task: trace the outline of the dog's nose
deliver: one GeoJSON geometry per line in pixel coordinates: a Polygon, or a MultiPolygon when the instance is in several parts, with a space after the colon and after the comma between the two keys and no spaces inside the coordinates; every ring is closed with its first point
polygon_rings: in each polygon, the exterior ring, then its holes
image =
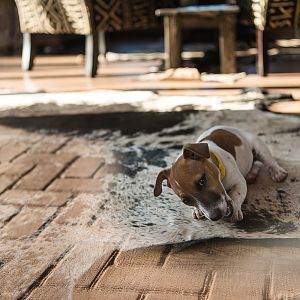
{"type": "Polygon", "coordinates": [[[212,221],[216,221],[222,218],[223,216],[222,211],[220,209],[217,209],[213,210],[212,214],[211,212],[209,216],[212,221]]]}

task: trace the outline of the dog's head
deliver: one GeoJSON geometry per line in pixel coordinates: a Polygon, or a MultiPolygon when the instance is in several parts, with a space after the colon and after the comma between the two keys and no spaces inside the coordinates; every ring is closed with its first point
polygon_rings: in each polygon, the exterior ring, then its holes
{"type": "Polygon", "coordinates": [[[214,221],[229,215],[231,209],[226,200],[226,192],[222,184],[220,171],[216,164],[209,160],[210,156],[209,148],[207,143],[198,143],[194,144],[185,144],[183,148],[183,153],[169,169],[166,169],[160,172],[157,177],[154,192],[154,196],[159,196],[162,191],[162,182],[167,179],[167,185],[172,188],[179,198],[187,205],[196,207],[196,211],[198,211],[198,216],[202,214],[207,218],[214,221]]]}

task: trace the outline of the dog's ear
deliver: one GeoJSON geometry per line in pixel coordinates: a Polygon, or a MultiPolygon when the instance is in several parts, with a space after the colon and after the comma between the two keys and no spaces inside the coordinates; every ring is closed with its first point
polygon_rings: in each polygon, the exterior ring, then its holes
{"type": "Polygon", "coordinates": [[[170,169],[165,169],[160,172],[157,177],[154,190],[154,195],[155,197],[159,196],[162,192],[162,183],[166,178],[168,182],[168,184],[169,188],[170,187],[169,180],[168,180],[170,173],[170,169]]]}
{"type": "Polygon", "coordinates": [[[205,158],[210,158],[210,154],[209,150],[208,145],[207,143],[194,143],[192,144],[185,144],[183,147],[183,157],[186,159],[192,159],[197,160],[205,158]]]}

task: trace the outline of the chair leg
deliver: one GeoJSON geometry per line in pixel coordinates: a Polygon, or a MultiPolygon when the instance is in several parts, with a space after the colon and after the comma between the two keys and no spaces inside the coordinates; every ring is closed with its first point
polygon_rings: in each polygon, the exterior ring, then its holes
{"type": "Polygon", "coordinates": [[[103,58],[105,61],[106,57],[107,50],[106,43],[106,39],[105,32],[103,31],[99,31],[98,37],[99,39],[99,53],[102,59],[103,58]]]}
{"type": "Polygon", "coordinates": [[[22,57],[22,68],[25,72],[26,71],[32,70],[35,51],[33,43],[33,38],[31,33],[26,33],[28,32],[24,33],[23,34],[23,38],[22,57]]]}
{"type": "Polygon", "coordinates": [[[268,74],[269,70],[269,65],[267,49],[267,38],[265,30],[256,29],[256,38],[257,56],[256,67],[257,73],[261,76],[265,76],[268,74]]]}
{"type": "Polygon", "coordinates": [[[93,77],[97,74],[98,62],[99,47],[98,44],[98,32],[94,32],[86,36],[85,47],[85,61],[86,59],[85,68],[85,72],[87,77],[93,77]]]}

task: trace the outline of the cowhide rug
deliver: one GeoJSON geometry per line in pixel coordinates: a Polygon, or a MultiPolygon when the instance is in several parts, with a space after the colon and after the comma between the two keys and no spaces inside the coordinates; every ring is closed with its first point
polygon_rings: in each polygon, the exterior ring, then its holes
{"type": "MultiPolygon", "coordinates": [[[[96,216],[103,228],[109,228],[109,237],[126,235],[130,236],[130,247],[158,244],[216,237],[255,238],[300,237],[300,157],[299,153],[300,141],[300,128],[299,119],[286,118],[256,111],[239,112],[225,111],[218,112],[205,112],[183,113],[183,121],[173,126],[149,133],[137,132],[133,134],[125,135],[118,131],[97,138],[97,131],[85,138],[94,138],[95,144],[101,144],[101,151],[105,156],[108,163],[103,171],[103,183],[105,187],[102,194],[98,196],[86,196],[87,200],[92,201],[101,198],[106,200],[96,216]],[[244,221],[234,224],[230,224],[223,221],[214,222],[206,220],[197,221],[192,218],[192,208],[184,205],[170,188],[164,186],[162,195],[156,199],[153,195],[153,189],[156,177],[159,171],[172,163],[180,153],[182,144],[186,142],[194,142],[201,131],[217,124],[228,124],[250,130],[258,134],[269,146],[282,165],[288,170],[289,176],[284,183],[274,183],[263,168],[256,184],[249,185],[247,199],[242,208],[244,213],[244,221]]],[[[137,121],[137,125],[143,129],[143,125],[137,121]]],[[[157,122],[153,117],[153,123],[157,122]]]]}

